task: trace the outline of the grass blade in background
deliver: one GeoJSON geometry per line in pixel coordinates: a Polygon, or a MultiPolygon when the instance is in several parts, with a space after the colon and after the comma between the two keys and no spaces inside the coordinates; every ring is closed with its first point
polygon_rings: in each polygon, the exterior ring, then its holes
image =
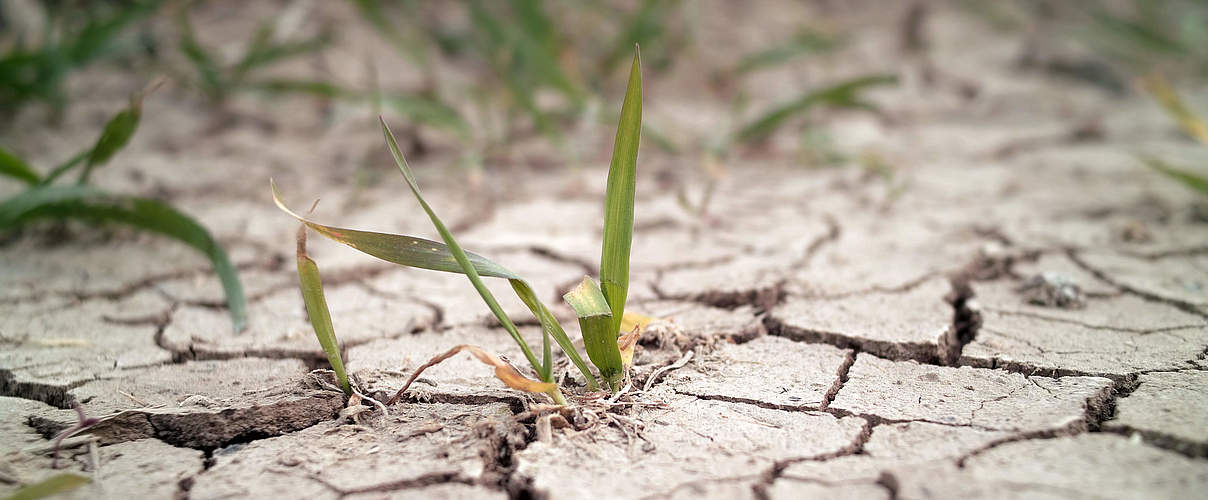
{"type": "Polygon", "coordinates": [[[468,140],[472,136],[471,127],[459,111],[434,97],[421,94],[395,94],[381,94],[381,101],[405,117],[413,121],[450,131],[463,140],[468,140]]]}
{"type": "Polygon", "coordinates": [[[22,488],[6,498],[6,500],[35,500],[43,498],[73,490],[91,482],[89,477],[73,473],[60,473],[34,484],[22,488]]]}
{"type": "Polygon", "coordinates": [[[623,374],[623,366],[610,306],[602,293],[598,284],[589,277],[585,277],[577,287],[563,296],[565,300],[577,314],[587,353],[593,364],[599,368],[601,376],[606,380],[613,391],[618,390],[620,378],[623,374]]]}
{"type": "Polygon", "coordinates": [[[82,184],[86,183],[95,167],[103,165],[109,161],[116,152],[125,147],[137,129],[141,115],[143,98],[155,90],[163,81],[152,82],[145,90],[136,93],[131,96],[129,106],[118,113],[107,123],[95,145],[87,156],[78,182],[82,184]]]}
{"type": "Polygon", "coordinates": [[[607,184],[600,276],[603,294],[612,311],[613,335],[617,334],[624,311],[629,279],[629,265],[634,219],[634,202],[636,182],[636,164],[641,132],[642,108],[642,82],[640,50],[636,46],[628,84],[620,115],[607,184]]]}
{"type": "Polygon", "coordinates": [[[631,16],[620,20],[623,30],[617,37],[615,42],[601,63],[601,75],[610,76],[616,68],[621,65],[631,49],[636,45],[645,44],[649,49],[660,44],[667,35],[669,17],[678,2],[663,0],[643,0],[631,16]]]}
{"type": "Polygon", "coordinates": [[[347,396],[353,394],[344,368],[329,309],[327,305],[317,264],[308,255],[306,249],[306,233],[307,227],[304,223],[299,229],[297,237],[297,267],[301,291],[308,316],[315,334],[335,374],[340,387],[347,396]]]}
{"type": "Polygon", "coordinates": [[[41,181],[41,177],[25,161],[0,147],[0,174],[16,179],[31,185],[37,184],[41,181]]]}
{"type": "Polygon", "coordinates": [[[309,95],[329,99],[339,99],[351,101],[369,101],[375,106],[382,102],[409,120],[453,133],[460,139],[468,140],[472,134],[468,123],[459,111],[436,98],[423,93],[384,93],[377,91],[366,92],[347,89],[332,83],[321,81],[270,78],[261,80],[252,81],[242,84],[243,88],[274,94],[288,93],[309,95]]]}
{"type": "Polygon", "coordinates": [[[1162,106],[1178,123],[1183,129],[1186,134],[1204,144],[1208,144],[1208,125],[1187,106],[1173,88],[1165,79],[1155,75],[1142,80],[1142,87],[1155,97],[1162,106]]]}
{"type": "MultiPolygon", "coordinates": [[[[131,25],[148,17],[164,2],[160,0],[151,1],[105,2],[110,7],[90,8],[103,2],[91,2],[66,8],[48,8],[56,2],[23,2],[44,14],[42,40],[33,47],[28,46],[18,37],[17,44],[6,43],[0,56],[0,109],[14,112],[24,105],[36,100],[50,104],[57,114],[67,102],[64,82],[71,74],[107,56],[113,56],[126,51],[130,44],[119,44],[121,36],[131,25]]],[[[3,29],[10,29],[13,20],[7,19],[3,29]]],[[[12,37],[6,37],[6,42],[13,42],[12,37]]],[[[5,5],[21,2],[0,2],[5,5]]],[[[17,7],[16,12],[27,10],[17,7]]]]}
{"type": "Polygon", "coordinates": [[[763,139],[773,133],[790,118],[806,112],[818,105],[826,105],[834,107],[867,108],[871,106],[859,100],[857,93],[871,87],[895,84],[898,78],[891,75],[874,75],[854,79],[811,92],[795,100],[778,106],[762,115],[742,128],[736,135],[737,142],[749,142],[763,139]]]}
{"type": "Polygon", "coordinates": [[[236,333],[246,327],[246,300],[237,274],[226,253],[205,228],[192,218],[167,204],[154,199],[108,195],[99,189],[86,185],[42,185],[30,189],[0,203],[0,231],[13,229],[29,221],[46,217],[61,219],[71,218],[96,222],[115,222],[168,236],[194,248],[206,255],[211,261],[224,289],[230,316],[236,333]]]}
{"type": "Polygon", "coordinates": [[[192,64],[200,80],[201,89],[209,98],[217,100],[222,98],[222,94],[227,85],[224,83],[219,66],[215,59],[200,43],[197,38],[190,19],[187,8],[181,8],[177,17],[177,25],[181,34],[178,43],[182,52],[187,60],[192,64]]]}
{"type": "Polygon", "coordinates": [[[1208,178],[1187,170],[1175,167],[1156,158],[1145,156],[1138,158],[1147,166],[1163,174],[1204,195],[1208,195],[1208,178]]]}
{"type": "Polygon", "coordinates": [[[798,57],[809,54],[825,52],[835,49],[842,43],[838,40],[809,29],[803,28],[796,33],[793,38],[783,44],[755,52],[743,57],[735,67],[733,71],[738,74],[743,74],[780,65],[798,57]]]}
{"type": "Polygon", "coordinates": [[[421,39],[414,36],[408,36],[411,32],[398,29],[388,18],[384,5],[378,0],[352,0],[362,18],[369,22],[381,36],[392,43],[396,48],[405,53],[414,61],[427,70],[432,65],[421,39]]]}

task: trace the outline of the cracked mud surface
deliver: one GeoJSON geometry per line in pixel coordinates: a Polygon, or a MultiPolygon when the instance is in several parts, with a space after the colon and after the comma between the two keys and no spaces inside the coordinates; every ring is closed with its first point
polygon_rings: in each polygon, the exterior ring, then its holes
{"type": "MultiPolygon", "coordinates": [[[[294,223],[269,202],[266,179],[274,176],[293,202],[324,196],[315,218],[349,227],[435,237],[357,109],[325,114],[304,101],[269,109],[253,101],[232,104],[266,116],[271,128],[243,122],[206,134],[199,103],[172,87],[151,101],[140,134],[104,174],[116,191],[166,194],[213,230],[242,271],[252,322],[245,333],[231,333],[220,287],[203,259],[174,242],[130,231],[79,226],[22,233],[0,244],[0,472],[0,496],[51,474],[50,438],[77,422],[73,404],[102,422],[62,450],[62,467],[91,474],[95,483],[67,496],[83,498],[599,498],[602,490],[617,498],[1189,498],[1208,491],[1208,224],[1190,215],[1200,199],[1135,164],[1130,152],[1142,147],[1185,148],[1153,105],[1015,70],[1015,44],[970,30],[957,14],[939,11],[929,24],[936,38],[962,40],[958,48],[936,45],[932,62],[984,85],[974,101],[917,82],[874,94],[885,115],[821,114],[833,138],[853,151],[872,150],[891,161],[908,186],[898,193],[858,168],[800,167],[788,135],[742,154],[718,183],[705,219],[677,205],[676,190],[704,187],[689,158],[642,146],[629,309],[672,321],[676,327],[643,337],[634,362],[633,391],[604,412],[598,400],[581,402],[586,411],[552,417],[541,398],[506,389],[480,364],[464,354],[430,369],[386,415],[367,405],[350,417],[344,399],[307,374],[327,363],[309,327],[292,268],[294,223]],[[1047,272],[1077,285],[1083,301],[1075,308],[1038,303],[1020,287],[1047,272]],[[1028,138],[1066,130],[1087,113],[1100,117],[1105,137],[1096,143],[1037,143],[1028,138]],[[358,173],[362,146],[376,158],[370,187],[343,183],[358,173]]],[[[448,168],[456,145],[434,137],[435,151],[411,159],[430,200],[467,247],[525,275],[575,337],[573,315],[558,298],[586,273],[596,274],[606,147],[589,155],[589,169],[548,169],[509,158],[472,191],[448,168]]],[[[309,251],[320,265],[346,364],[369,396],[387,399],[422,361],[459,343],[478,344],[515,362],[524,357],[462,277],[397,268],[314,237],[309,251]]],[[[36,164],[62,157],[51,142],[93,136],[102,103],[121,102],[133,84],[127,75],[99,71],[80,105],[70,109],[60,130],[16,130],[36,164]]],[[[675,90],[692,76],[673,73],[647,89],[647,121],[673,133],[693,134],[723,118],[725,107],[675,90]]],[[[807,80],[888,68],[918,72],[892,55],[896,41],[882,19],[843,63],[807,80]]],[[[800,90],[800,75],[778,69],[754,77],[766,92],[754,104],[773,103],[800,90]]],[[[528,339],[540,339],[539,329],[503,281],[487,281],[528,339]]],[[[783,20],[771,18],[734,29],[792,33],[783,20]]],[[[537,164],[558,156],[542,143],[520,143],[537,164]]]]}

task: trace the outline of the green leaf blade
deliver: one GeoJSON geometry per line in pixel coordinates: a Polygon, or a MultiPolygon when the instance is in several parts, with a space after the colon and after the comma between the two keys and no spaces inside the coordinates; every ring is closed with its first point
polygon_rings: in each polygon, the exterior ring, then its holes
{"type": "Polygon", "coordinates": [[[588,276],[577,287],[563,296],[565,300],[577,314],[584,340],[585,348],[591,361],[600,371],[601,376],[606,380],[611,388],[616,392],[623,372],[622,358],[617,342],[617,330],[614,326],[611,308],[598,284],[588,276]]]}
{"type": "MultiPolygon", "coordinates": [[[[274,184],[272,184],[274,201],[279,208],[325,237],[385,261],[404,266],[451,273],[464,274],[463,270],[448,246],[442,243],[420,238],[394,234],[365,231],[326,225],[312,221],[288,208],[274,184]]],[[[498,264],[482,256],[469,252],[465,252],[477,275],[509,279],[520,279],[517,275],[498,264]]]]}
{"type": "Polygon", "coordinates": [[[450,232],[423,197],[394,137],[384,119],[379,118],[386,142],[400,170],[413,194],[446,244],[448,252],[454,257],[455,261],[492,312],[521,348],[533,368],[540,372],[543,365],[536,357],[513,323],[481,279],[474,265],[450,232]]]}
{"type": "Polygon", "coordinates": [[[346,395],[352,395],[351,389],[343,363],[326,299],[319,270],[315,261],[306,254],[305,245],[305,227],[300,229],[298,240],[297,268],[302,296],[314,332],[336,376],[337,381],[346,395]]]}
{"type": "Polygon", "coordinates": [[[634,202],[636,183],[636,165],[641,132],[642,110],[642,82],[639,52],[636,47],[625,97],[622,105],[607,184],[600,276],[604,296],[610,306],[614,324],[614,337],[619,328],[619,322],[624,312],[629,280],[629,265],[634,219],[634,202]]]}
{"type": "Polygon", "coordinates": [[[0,147],[0,174],[16,179],[31,185],[38,184],[41,180],[41,176],[28,165],[24,160],[12,153],[0,147]]]}
{"type": "MultiPolygon", "coordinates": [[[[379,118],[387,144],[402,174],[413,194],[427,214],[458,264],[500,322],[521,347],[533,368],[544,377],[552,377],[552,371],[546,368],[551,363],[538,361],[507,315],[498,304],[491,293],[482,282],[476,268],[465,251],[458,245],[451,233],[423,198],[413,175],[403,156],[395,138],[384,119],[379,118]]],[[[583,373],[590,387],[596,387],[595,379],[581,359],[558,322],[525,281],[509,271],[509,279],[518,296],[541,322],[544,331],[552,335],[570,358],[583,373]]]]}
{"type": "MultiPolygon", "coordinates": [[[[570,360],[580,371],[584,375],[588,390],[597,390],[598,382],[579,354],[573,343],[551,311],[541,302],[531,287],[526,281],[519,279],[509,280],[517,295],[526,306],[542,324],[543,332],[552,337],[562,350],[566,353],[570,360]]],[[[543,366],[542,370],[552,374],[552,367],[543,366]]]]}
{"type": "Polygon", "coordinates": [[[80,184],[86,183],[95,168],[105,164],[120,150],[125,147],[137,129],[140,120],[143,94],[139,93],[132,97],[130,105],[115,115],[106,125],[84,163],[84,167],[79,179],[80,184]]]}
{"type": "Polygon", "coordinates": [[[1193,190],[1208,196],[1208,178],[1187,170],[1173,166],[1161,160],[1151,157],[1140,157],[1139,159],[1147,166],[1159,172],[1193,190]]]}
{"type": "Polygon", "coordinates": [[[0,203],[0,230],[12,229],[31,220],[48,217],[61,219],[70,218],[98,222],[116,222],[173,238],[205,254],[210,260],[222,284],[235,331],[242,331],[246,325],[246,299],[235,268],[224,250],[203,226],[191,217],[160,201],[146,198],[114,196],[88,185],[42,185],[28,190],[0,203]]]}

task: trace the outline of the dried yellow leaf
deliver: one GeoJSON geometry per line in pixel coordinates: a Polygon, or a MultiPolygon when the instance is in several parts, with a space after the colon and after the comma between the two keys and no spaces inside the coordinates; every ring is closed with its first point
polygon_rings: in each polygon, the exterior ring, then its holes
{"type": "Polygon", "coordinates": [[[541,382],[530,379],[524,376],[510,364],[479,347],[462,343],[432,358],[419,367],[407,380],[404,385],[386,404],[394,404],[423,371],[450,358],[463,351],[467,351],[481,362],[495,368],[495,376],[511,388],[527,392],[538,393],[551,393],[558,388],[555,383],[541,382]]]}

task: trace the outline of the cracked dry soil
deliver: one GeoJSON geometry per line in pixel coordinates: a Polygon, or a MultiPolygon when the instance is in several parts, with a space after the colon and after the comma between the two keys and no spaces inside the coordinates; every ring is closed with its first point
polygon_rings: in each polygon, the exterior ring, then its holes
{"type": "MultiPolygon", "coordinates": [[[[1146,146],[1181,148],[1164,117],[1146,102],[1015,70],[1012,43],[973,30],[956,13],[938,11],[928,23],[932,37],[962,44],[934,44],[931,63],[985,84],[974,98],[914,82],[874,94],[885,115],[827,114],[826,126],[845,148],[871,148],[892,161],[909,186],[899,194],[854,168],[810,169],[795,165],[790,141],[775,140],[747,154],[717,186],[708,220],[698,220],[675,204],[675,190],[702,186],[685,158],[642,147],[630,309],[674,321],[678,331],[644,338],[636,357],[633,394],[588,411],[551,413],[534,397],[506,390],[472,359],[455,358],[428,371],[399,405],[342,419],[343,398],[309,381],[325,359],[310,331],[290,264],[294,224],[268,203],[267,179],[272,176],[298,196],[325,196],[316,217],[352,227],[434,236],[388,170],[369,188],[331,182],[359,169],[348,148],[364,147],[382,160],[374,130],[351,112],[330,116],[303,99],[277,111],[237,102],[269,117],[270,126],[242,121],[206,134],[198,103],[171,87],[150,103],[145,127],[105,176],[130,192],[165,192],[217,233],[241,269],[253,320],[246,333],[231,335],[216,279],[198,256],[170,241],[136,233],[72,226],[54,242],[32,230],[0,245],[0,496],[50,474],[49,438],[75,422],[74,404],[103,421],[63,451],[66,469],[91,473],[95,483],[65,496],[83,498],[660,498],[1193,498],[1208,492],[1208,224],[1192,215],[1201,199],[1135,165],[1127,151],[1146,146]],[[1020,290],[1041,273],[1058,273],[1084,293],[1082,308],[1039,304],[1020,290]],[[1032,141],[1038,130],[1063,131],[1093,111],[1105,130],[1100,141],[1032,141]],[[987,158],[986,154],[1019,143],[1038,145],[987,158]]],[[[392,393],[419,362],[467,340],[515,360],[522,355],[461,278],[392,267],[316,238],[310,251],[321,266],[347,365],[371,395],[392,393]]],[[[595,227],[605,171],[532,169],[513,157],[470,197],[442,168],[453,153],[442,147],[414,160],[433,204],[457,227],[463,244],[524,274],[563,318],[572,317],[556,298],[595,266],[600,227],[595,227]]],[[[129,76],[100,70],[59,131],[15,129],[37,161],[57,157],[52,141],[92,135],[101,103],[122,102],[129,76]]],[[[675,90],[687,77],[673,73],[647,90],[647,121],[688,134],[724,117],[724,107],[675,90]]],[[[861,50],[809,81],[876,67],[917,74],[919,61],[897,61],[892,30],[868,29],[861,50]]],[[[759,77],[770,104],[800,88],[800,75],[775,70],[759,77]]],[[[529,317],[502,282],[489,284],[516,319],[529,317]]],[[[748,24],[788,34],[791,27],[770,17],[748,24]]],[[[553,154],[535,140],[518,145],[529,157],[553,154]]],[[[540,336],[531,320],[522,329],[531,339],[540,336]]],[[[340,43],[374,44],[367,35],[340,43]]]]}

